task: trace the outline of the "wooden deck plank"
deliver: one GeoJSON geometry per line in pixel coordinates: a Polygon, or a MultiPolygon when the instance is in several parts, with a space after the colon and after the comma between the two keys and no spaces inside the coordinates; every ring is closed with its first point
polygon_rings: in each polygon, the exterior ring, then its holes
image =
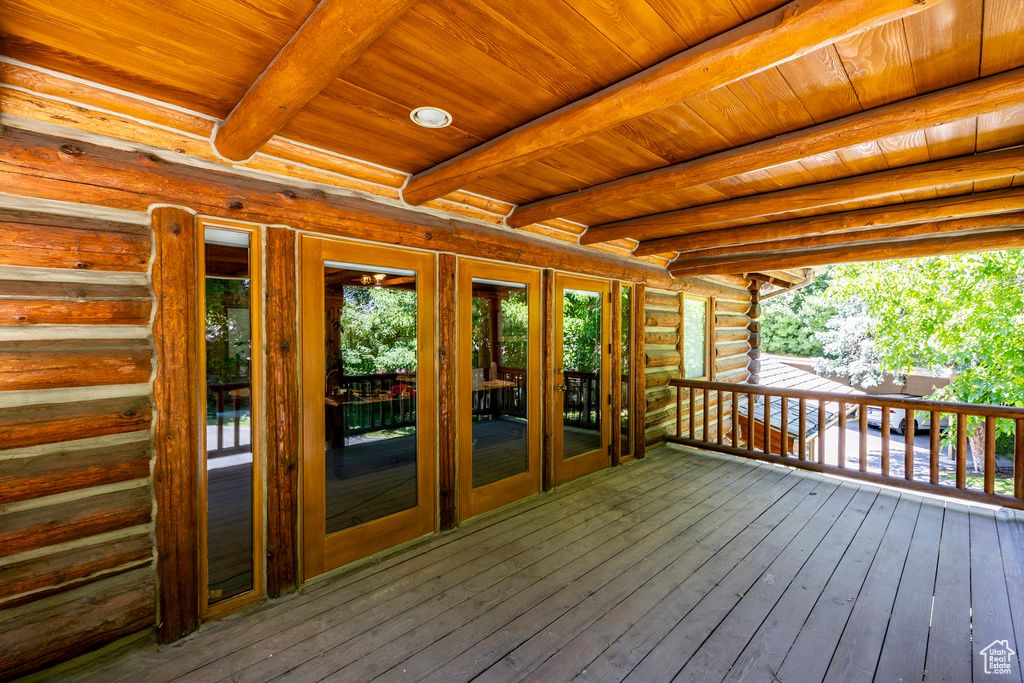
{"type": "MultiPolygon", "coordinates": [[[[550,658],[552,652],[560,652],[567,643],[609,611],[621,604],[643,585],[647,576],[655,575],[654,581],[658,581],[658,566],[645,566],[637,564],[637,571],[619,577],[555,620],[551,624],[490,668],[480,677],[480,681],[519,680],[550,658]]],[[[767,555],[780,550],[784,538],[797,532],[837,486],[817,483],[818,495],[808,496],[814,481],[806,480],[794,487],[727,544],[751,549],[740,563],[763,563],[767,555]],[[794,509],[800,511],[801,515],[795,516],[794,509]]],[[[559,680],[567,676],[554,676],[550,670],[534,676],[535,680],[559,680]]],[[[709,560],[697,572],[716,573],[715,562],[709,560]]],[[[713,559],[718,560],[725,551],[724,547],[713,559]]]]}
{"type": "MultiPolygon", "coordinates": [[[[911,542],[921,513],[922,501],[918,496],[906,496],[901,499],[859,593],[855,598],[853,608],[825,676],[826,680],[844,682],[866,681],[870,683],[875,677],[879,656],[886,634],[899,586],[904,575],[911,542]]],[[[908,581],[933,582],[934,573],[923,577],[907,577],[908,581]]],[[[882,678],[888,680],[888,675],[882,672],[882,678]]]]}
{"type": "Polygon", "coordinates": [[[696,575],[679,586],[667,600],[660,603],[655,609],[669,621],[679,619],[673,627],[626,677],[626,681],[672,680],[728,613],[742,600],[764,571],[764,567],[773,563],[837,488],[833,482],[822,482],[783,520],[775,525],[762,541],[729,570],[727,566],[714,568],[728,571],[721,580],[722,572],[716,570],[707,576],[711,587],[695,582],[696,575]],[[694,605],[688,610],[684,609],[690,604],[694,605]]]}
{"type": "MultiPolygon", "coordinates": [[[[1000,546],[1016,642],[1020,643],[1024,635],[1024,513],[1003,508],[996,515],[1000,546]]],[[[1022,655],[1019,651],[1016,658],[1018,667],[1024,671],[1024,664],[1021,660],[1022,655]]]]}
{"type": "MultiPolygon", "coordinates": [[[[374,655],[373,660],[379,672],[381,654],[377,652],[382,641],[402,638],[397,647],[408,647],[411,641],[403,636],[421,625],[419,638],[429,634],[431,641],[443,615],[470,598],[479,603],[492,600],[496,605],[509,595],[508,579],[514,582],[524,576],[543,575],[557,571],[577,558],[611,527],[627,533],[637,517],[656,514],[667,507],[670,511],[689,494],[728,478],[722,467],[713,468],[695,472],[702,476],[681,476],[636,498],[546,540],[535,539],[528,545],[507,546],[472,563],[467,563],[417,588],[396,595],[378,609],[363,610],[359,615],[339,615],[328,623],[331,627],[314,634],[307,634],[308,629],[302,627],[302,637],[291,647],[232,676],[233,681],[262,681],[282,673],[308,680],[317,680],[367,655],[374,655]]],[[[347,672],[346,677],[359,681],[365,677],[347,672]]],[[[389,657],[398,653],[395,647],[389,647],[389,657]]],[[[319,620],[315,627],[322,627],[325,620],[319,620]]],[[[741,467],[737,476],[744,476],[741,467]]]]}
{"type": "Polygon", "coordinates": [[[981,653],[997,641],[1005,641],[1014,652],[1020,650],[1015,638],[1005,574],[1001,562],[993,562],[993,557],[999,557],[1000,549],[994,514],[991,510],[972,508],[970,512],[970,525],[971,547],[970,553],[971,577],[973,664],[974,681],[990,679],[1019,683],[1021,679],[1021,670],[1015,656],[1011,657],[1011,665],[1006,673],[994,675],[986,670],[986,659],[981,653]]]}
{"type": "MultiPolygon", "coordinates": [[[[503,628],[515,619],[572,583],[577,575],[563,572],[556,576],[542,577],[526,590],[516,594],[494,609],[452,631],[415,656],[399,663],[382,677],[381,681],[408,679],[406,672],[411,671],[425,680],[467,680],[494,661],[493,657],[503,656],[512,649],[504,638],[503,628]]],[[[694,495],[697,501],[674,520],[672,530],[678,538],[678,543],[692,543],[717,526],[719,516],[710,514],[717,511],[735,513],[743,507],[737,501],[747,501],[738,495],[750,487],[763,494],[783,475],[759,468],[741,475],[717,494],[708,492],[708,485],[694,495]]],[[[595,566],[592,560],[575,564],[580,577],[595,566]]],[[[509,639],[518,644],[514,632],[509,639]]],[[[617,552],[629,549],[628,543],[617,552]]],[[[602,575],[592,577],[600,579],[602,575]]]]}
{"type": "Polygon", "coordinates": [[[339,576],[326,576],[305,585],[306,601],[286,600],[270,604],[258,611],[261,617],[255,624],[228,620],[212,625],[209,630],[217,638],[200,646],[193,641],[187,641],[168,651],[157,672],[147,672],[148,660],[142,659],[136,665],[118,665],[118,677],[106,680],[135,681],[144,671],[151,677],[147,683],[160,683],[184,676],[202,666],[215,662],[249,646],[274,637],[277,633],[370,590],[397,581],[404,581],[414,574],[467,558],[464,552],[493,552],[505,542],[512,542],[539,528],[550,528],[577,513],[586,515],[599,500],[615,504],[627,500],[636,492],[647,490],[662,481],[675,478],[700,463],[693,461],[683,464],[664,457],[628,465],[630,470],[643,470],[643,476],[625,477],[619,472],[604,470],[561,487],[558,496],[540,495],[472,520],[462,528],[464,533],[438,535],[411,549],[407,548],[366,560],[339,576]]]}
{"type": "Polygon", "coordinates": [[[924,670],[930,671],[929,680],[953,683],[971,680],[972,657],[971,638],[971,596],[968,588],[970,584],[970,541],[969,508],[964,505],[947,503],[944,515],[939,555],[936,574],[931,623],[924,670]]]}
{"type": "MultiPolygon", "coordinates": [[[[51,680],[98,681],[429,680],[460,681],[660,680],[709,681],[938,680],[989,680],[977,672],[983,640],[1006,639],[1013,649],[1024,626],[1024,529],[1019,515],[933,500],[814,474],[673,446],[652,453],[650,459],[601,472],[480,517],[451,532],[435,535],[306,584],[304,591],[210,625],[172,648],[141,641],[82,669],[67,667],[51,680]]],[[[1017,663],[1011,675],[991,679],[1020,680],[1017,663]]]]}
{"type": "Polygon", "coordinates": [[[860,486],[845,484],[839,486],[813,518],[814,523],[806,525],[785,552],[770,565],[756,583],[743,593],[743,597],[700,646],[674,679],[681,682],[719,681],[724,678],[737,657],[819,547],[827,543],[830,536],[840,530],[840,520],[849,507],[860,486]]]}
{"type": "Polygon", "coordinates": [[[884,680],[899,682],[919,680],[925,668],[933,590],[923,590],[934,585],[939,553],[944,507],[940,501],[926,499],[923,503],[892,610],[877,666],[877,676],[884,680]]]}

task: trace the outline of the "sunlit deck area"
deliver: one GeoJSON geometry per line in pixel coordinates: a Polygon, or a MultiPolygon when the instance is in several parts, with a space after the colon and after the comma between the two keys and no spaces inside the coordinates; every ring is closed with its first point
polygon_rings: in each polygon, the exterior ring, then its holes
{"type": "Polygon", "coordinates": [[[1024,627],[1024,532],[1012,512],[962,504],[671,445],[639,461],[597,473],[471,521],[452,532],[431,537],[306,584],[304,592],[215,623],[172,647],[139,642],[105,654],[86,668],[63,670],[64,679],[99,681],[320,681],[616,680],[645,681],[919,681],[1022,680],[1016,657],[1008,676],[987,676],[981,649],[999,640],[1013,645],[1024,627]]]}

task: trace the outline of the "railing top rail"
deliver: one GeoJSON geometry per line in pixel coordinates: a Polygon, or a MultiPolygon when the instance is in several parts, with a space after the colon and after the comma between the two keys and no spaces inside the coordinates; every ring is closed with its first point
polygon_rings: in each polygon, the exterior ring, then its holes
{"type": "Polygon", "coordinates": [[[1024,408],[978,404],[935,401],[923,399],[899,399],[886,397],[795,389],[742,383],[729,383],[698,380],[670,379],[669,386],[685,388],[719,390],[769,396],[780,396],[830,402],[842,402],[847,404],[896,408],[907,408],[915,410],[970,414],[988,417],[1011,419],[1024,419],[1024,408]]]}

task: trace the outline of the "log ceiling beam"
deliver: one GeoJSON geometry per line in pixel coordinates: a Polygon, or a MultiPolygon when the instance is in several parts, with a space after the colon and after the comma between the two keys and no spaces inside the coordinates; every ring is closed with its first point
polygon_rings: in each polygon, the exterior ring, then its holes
{"type": "Polygon", "coordinates": [[[675,251],[692,257],[710,255],[711,250],[727,250],[756,243],[764,243],[765,248],[771,248],[771,242],[792,238],[809,237],[872,228],[879,228],[941,220],[1012,212],[1024,210],[1024,188],[1011,188],[969,195],[965,195],[830,214],[696,233],[641,242],[634,251],[634,257],[675,251]]]}
{"type": "Polygon", "coordinates": [[[234,162],[248,159],[290,121],[308,102],[318,95],[348,66],[357,60],[365,50],[414,4],[417,0],[376,0],[372,2],[350,2],[346,0],[321,0],[319,5],[214,132],[212,144],[220,155],[234,162]]]}
{"type": "Polygon", "coordinates": [[[594,94],[530,122],[414,176],[403,191],[404,201],[419,205],[464,187],[479,179],[507,171],[568,146],[588,136],[737,81],[815,51],[838,40],[934,6],[943,0],[797,0],[666,60],[594,94]]]}
{"type": "Polygon", "coordinates": [[[1024,100],[1024,67],[926,95],[908,99],[825,123],[692,160],[611,181],[578,191],[544,199],[517,207],[506,221],[510,227],[519,227],[559,217],[569,216],[608,205],[688,188],[846,148],[955,121],[967,119],[1019,104],[1024,100]]]}
{"type": "Polygon", "coordinates": [[[1024,227],[1024,211],[1019,212],[898,226],[783,240],[775,242],[745,245],[739,248],[729,247],[690,253],[674,260],[668,268],[688,268],[779,256],[784,257],[805,252],[809,249],[847,245],[859,243],[889,241],[893,244],[928,237],[938,237],[944,234],[987,231],[1001,228],[1024,227]]]}
{"type": "Polygon", "coordinates": [[[831,181],[717,202],[590,227],[580,238],[580,244],[591,244],[628,237],[642,241],[706,231],[718,224],[759,220],[764,217],[800,210],[816,210],[838,207],[847,202],[893,198],[900,193],[1012,176],[1024,172],[1024,148],[1013,148],[1000,151],[970,155],[898,168],[831,181]]]}
{"type": "Polygon", "coordinates": [[[689,277],[722,274],[740,274],[758,272],[767,269],[805,267],[853,262],[874,261],[904,258],[917,258],[968,252],[992,251],[1024,247],[1024,230],[1019,224],[984,230],[965,230],[952,234],[922,236],[916,239],[894,242],[888,239],[856,242],[830,247],[789,249],[784,252],[779,251],[748,253],[710,263],[693,265],[688,259],[679,259],[670,264],[669,269],[673,277],[689,277]]]}

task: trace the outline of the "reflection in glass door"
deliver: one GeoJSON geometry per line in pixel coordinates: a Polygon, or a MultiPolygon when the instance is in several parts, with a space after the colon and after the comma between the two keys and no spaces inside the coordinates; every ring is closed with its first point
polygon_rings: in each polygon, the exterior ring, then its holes
{"type": "Polygon", "coordinates": [[[555,393],[555,483],[562,483],[610,464],[609,441],[610,386],[609,377],[610,351],[609,283],[557,274],[555,278],[555,328],[554,333],[555,393]]]}
{"type": "Polygon", "coordinates": [[[540,275],[537,270],[460,259],[459,264],[459,380],[459,515],[460,521],[539,491],[540,487],[540,323],[539,319],[540,275]]]}
{"type": "Polygon", "coordinates": [[[633,292],[633,286],[628,284],[622,284],[620,288],[620,363],[621,367],[620,398],[620,407],[621,412],[619,421],[620,441],[620,461],[633,456],[632,424],[630,420],[633,402],[633,387],[631,373],[632,360],[633,292]]]}
{"type": "Polygon", "coordinates": [[[433,257],[429,255],[307,237],[302,242],[303,487],[304,573],[306,578],[434,530],[433,471],[434,460],[433,285],[433,257]]]}
{"type": "Polygon", "coordinates": [[[205,396],[203,401],[205,458],[201,481],[203,499],[201,532],[203,616],[209,618],[222,615],[262,594],[262,494],[259,449],[259,402],[252,399],[260,397],[260,354],[253,354],[253,348],[261,348],[259,307],[252,305],[260,300],[259,230],[251,226],[200,222],[204,237],[200,263],[203,280],[199,304],[205,332],[200,348],[205,377],[205,396]]]}

